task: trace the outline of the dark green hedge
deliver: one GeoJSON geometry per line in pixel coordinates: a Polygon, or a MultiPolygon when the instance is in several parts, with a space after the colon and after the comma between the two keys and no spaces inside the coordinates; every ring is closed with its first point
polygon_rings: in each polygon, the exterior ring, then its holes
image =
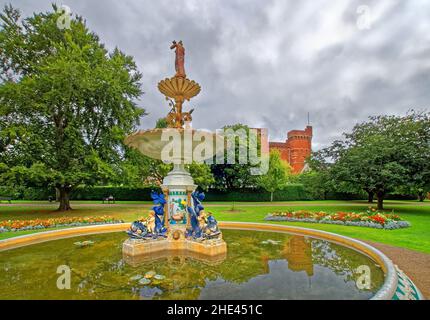
{"type": "MultiPolygon", "coordinates": [[[[241,189],[239,190],[233,190],[225,191],[211,190],[206,193],[206,197],[205,201],[234,201],[259,202],[270,201],[270,193],[264,190],[258,189],[241,189]]],[[[285,201],[308,200],[312,200],[309,195],[304,189],[303,185],[289,185],[283,190],[275,192],[273,198],[274,201],[285,201]]]]}
{"type": "MultiPolygon", "coordinates": [[[[387,196],[386,194],[385,200],[417,200],[417,196],[415,195],[410,195],[392,194],[388,194],[387,196]]],[[[376,200],[376,197],[375,198],[376,200]]]]}
{"type": "MultiPolygon", "coordinates": [[[[87,200],[100,201],[104,198],[113,195],[117,201],[151,201],[150,194],[152,190],[159,191],[159,189],[150,187],[144,188],[116,187],[109,187],[98,186],[94,187],[79,187],[72,192],[71,200],[87,200]]],[[[227,191],[211,190],[206,193],[206,201],[216,201],[261,202],[270,201],[270,193],[260,189],[240,189],[227,191]]],[[[0,187],[0,196],[9,196],[16,200],[47,200],[50,196],[55,199],[55,189],[23,188],[13,189],[4,187],[0,187]]],[[[284,190],[274,192],[274,201],[324,200],[322,199],[314,199],[308,191],[300,184],[288,185],[284,190]]],[[[326,200],[366,200],[366,195],[360,195],[341,193],[326,193],[326,200]]],[[[386,199],[399,200],[414,200],[418,197],[411,195],[387,195],[386,199]]]]}
{"type": "Polygon", "coordinates": [[[162,191],[156,188],[141,188],[119,187],[81,187],[74,190],[71,197],[72,200],[100,200],[111,195],[115,197],[116,200],[123,201],[150,201],[151,199],[150,194],[152,190],[162,191]]]}
{"type": "MultiPolygon", "coordinates": [[[[153,190],[160,191],[159,189],[149,188],[108,187],[82,187],[73,191],[72,200],[99,200],[110,195],[114,196],[116,200],[143,201],[151,201],[150,192],[153,190]]],[[[244,189],[240,190],[234,190],[226,192],[215,190],[211,190],[207,192],[205,201],[246,201],[251,202],[266,201],[270,201],[270,193],[263,190],[253,189],[244,189]]],[[[274,200],[277,201],[300,200],[311,200],[305,191],[302,185],[292,185],[283,190],[274,193],[274,200]]]]}
{"type": "MultiPolygon", "coordinates": [[[[95,187],[82,187],[76,188],[72,193],[71,200],[91,200],[100,201],[104,198],[113,195],[116,200],[141,201],[151,201],[150,194],[152,190],[161,191],[156,188],[107,187],[97,186],[95,187]]],[[[270,201],[270,193],[263,190],[255,189],[242,189],[223,192],[225,191],[211,190],[206,193],[206,201],[238,201],[259,202],[270,201]]],[[[26,188],[13,194],[9,191],[0,189],[0,195],[9,196],[17,200],[23,199],[30,200],[47,200],[50,196],[55,198],[55,190],[31,188],[26,188]]],[[[274,193],[274,201],[312,200],[309,195],[304,189],[302,185],[291,185],[282,190],[274,193]]]]}
{"type": "Polygon", "coordinates": [[[45,188],[31,188],[21,187],[17,188],[7,187],[0,187],[0,196],[6,197],[10,197],[15,200],[47,200],[50,196],[55,198],[55,189],[45,188]]]}

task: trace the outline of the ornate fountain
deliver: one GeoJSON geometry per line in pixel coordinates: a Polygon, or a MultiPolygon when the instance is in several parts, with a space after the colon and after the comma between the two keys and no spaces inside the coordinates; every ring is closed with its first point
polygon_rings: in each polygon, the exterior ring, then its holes
{"type": "Polygon", "coordinates": [[[175,49],[176,56],[175,63],[176,74],[159,82],[158,89],[166,98],[172,108],[166,117],[168,129],[156,129],[140,131],[126,138],[125,143],[130,146],[135,148],[145,155],[158,160],[163,160],[163,152],[172,142],[164,137],[166,135],[179,137],[176,147],[179,151],[169,160],[174,165],[173,169],[164,179],[161,188],[163,193],[152,192],[151,196],[154,202],[154,206],[150,212],[148,217],[132,223],[127,233],[130,238],[123,243],[123,253],[126,258],[135,257],[140,258],[161,253],[174,252],[188,253],[192,256],[200,255],[210,257],[218,257],[226,254],[227,248],[216,220],[211,213],[205,211],[202,202],[205,197],[204,193],[196,191],[197,187],[189,173],[185,168],[185,163],[191,159],[202,138],[211,144],[211,148],[199,156],[201,161],[212,157],[224,147],[222,137],[210,132],[192,129],[191,125],[193,109],[187,112],[182,111],[184,103],[200,93],[201,88],[198,83],[186,77],[184,65],[185,50],[181,41],[174,41],[170,49],[175,49]],[[196,135],[200,139],[193,139],[196,135]]]}

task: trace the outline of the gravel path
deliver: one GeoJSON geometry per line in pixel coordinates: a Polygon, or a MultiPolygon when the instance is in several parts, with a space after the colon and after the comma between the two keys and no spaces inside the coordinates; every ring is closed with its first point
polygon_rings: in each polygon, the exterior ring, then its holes
{"type": "Polygon", "coordinates": [[[430,296],[430,254],[423,253],[379,243],[364,241],[382,251],[386,255],[406,273],[418,287],[427,300],[430,296]]]}

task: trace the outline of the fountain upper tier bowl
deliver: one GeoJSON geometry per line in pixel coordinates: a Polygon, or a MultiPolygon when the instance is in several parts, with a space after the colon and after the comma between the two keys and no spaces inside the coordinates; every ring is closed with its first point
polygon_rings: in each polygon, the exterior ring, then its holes
{"type": "Polygon", "coordinates": [[[206,160],[225,151],[225,144],[223,136],[208,131],[202,130],[167,128],[163,129],[141,130],[129,136],[124,140],[126,144],[137,149],[143,154],[154,159],[162,160],[173,159],[173,162],[183,163],[192,162],[189,160],[206,160]]]}
{"type": "Polygon", "coordinates": [[[192,80],[186,78],[176,77],[171,78],[167,78],[159,82],[158,87],[159,91],[168,97],[175,99],[189,100],[200,93],[201,89],[200,85],[196,82],[192,80]]]}

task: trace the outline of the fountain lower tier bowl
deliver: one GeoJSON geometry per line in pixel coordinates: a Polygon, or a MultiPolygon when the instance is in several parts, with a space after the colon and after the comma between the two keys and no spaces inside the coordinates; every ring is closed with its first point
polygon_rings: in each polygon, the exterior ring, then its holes
{"type": "Polygon", "coordinates": [[[225,148],[224,137],[211,132],[202,130],[167,128],[165,129],[141,130],[129,136],[124,140],[126,144],[138,150],[143,154],[151,158],[161,160],[168,162],[181,163],[190,163],[193,161],[203,161],[223,152],[225,148]]]}

